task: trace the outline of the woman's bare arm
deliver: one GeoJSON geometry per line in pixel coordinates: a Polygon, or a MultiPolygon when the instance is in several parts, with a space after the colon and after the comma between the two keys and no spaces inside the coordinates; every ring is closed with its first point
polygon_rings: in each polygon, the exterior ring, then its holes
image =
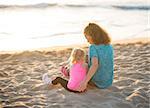
{"type": "Polygon", "coordinates": [[[97,70],[98,68],[99,63],[98,65],[98,59],[95,57],[93,57],[92,60],[92,64],[88,71],[87,75],[85,79],[84,81],[83,79],[83,83],[82,81],[80,85],[78,89],[77,87],[77,91],[83,92],[87,87],[87,85],[90,80],[97,70]]]}
{"type": "Polygon", "coordinates": [[[92,64],[88,71],[85,81],[85,83],[88,83],[97,70],[98,68],[98,61],[97,57],[93,57],[92,60],[92,64]]]}

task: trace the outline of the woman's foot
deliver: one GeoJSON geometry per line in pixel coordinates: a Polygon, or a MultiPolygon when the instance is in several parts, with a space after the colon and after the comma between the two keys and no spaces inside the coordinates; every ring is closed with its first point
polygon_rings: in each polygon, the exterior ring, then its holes
{"type": "Polygon", "coordinates": [[[48,74],[46,72],[42,77],[42,81],[46,84],[52,84],[52,79],[48,77],[48,74]]]}

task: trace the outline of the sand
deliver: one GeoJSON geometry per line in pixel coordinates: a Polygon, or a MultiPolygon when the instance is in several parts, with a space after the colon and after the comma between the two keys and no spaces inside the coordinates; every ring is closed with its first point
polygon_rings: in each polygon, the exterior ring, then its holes
{"type": "MultiPolygon", "coordinates": [[[[69,56],[72,49],[68,48],[63,50],[55,50],[51,51],[50,49],[45,51],[26,51],[21,53],[9,54],[0,54],[0,107],[5,108],[26,108],[30,107],[35,108],[91,108],[149,108],[150,86],[150,42],[144,42],[146,43],[139,42],[135,42],[137,43],[132,43],[114,44],[115,56],[114,61],[115,59],[115,68],[114,72],[115,72],[114,82],[112,87],[108,89],[100,89],[93,87],[89,86],[87,91],[84,93],[73,93],[69,92],[64,89],[59,85],[55,86],[48,86],[43,84],[41,80],[42,75],[47,72],[51,77],[58,76],[62,76],[60,72],[60,63],[66,60],[69,56]]],[[[85,46],[84,49],[88,49],[85,46]]]]}

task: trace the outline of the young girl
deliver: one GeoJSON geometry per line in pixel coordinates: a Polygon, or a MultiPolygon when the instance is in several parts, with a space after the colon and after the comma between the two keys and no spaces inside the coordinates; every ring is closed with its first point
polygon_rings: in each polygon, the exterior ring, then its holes
{"type": "Polygon", "coordinates": [[[66,80],[60,77],[58,77],[53,80],[50,79],[47,75],[48,74],[44,74],[42,78],[44,82],[44,83],[48,84],[52,84],[55,85],[59,83],[63,87],[67,90],[73,92],[78,92],[77,89],[79,86],[82,80],[83,81],[85,78],[88,67],[89,66],[85,63],[86,57],[85,51],[82,49],[77,48],[73,50],[70,57],[69,62],[70,60],[69,66],[70,64],[69,80],[69,81],[66,80]]]}
{"type": "Polygon", "coordinates": [[[96,24],[94,23],[89,23],[89,24],[86,28],[85,26],[84,33],[85,37],[90,44],[89,49],[89,61],[88,66],[89,64],[89,69],[86,77],[77,90],[81,92],[85,90],[89,81],[91,81],[99,88],[107,88],[112,85],[113,79],[113,74],[114,66],[113,61],[114,63],[113,56],[113,48],[111,44],[110,43],[111,40],[106,31],[96,24]]]}

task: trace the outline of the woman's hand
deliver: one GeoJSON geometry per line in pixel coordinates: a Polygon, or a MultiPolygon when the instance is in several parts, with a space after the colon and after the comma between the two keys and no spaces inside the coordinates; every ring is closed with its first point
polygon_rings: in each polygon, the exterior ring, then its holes
{"type": "Polygon", "coordinates": [[[80,85],[77,89],[77,91],[82,92],[84,92],[85,91],[87,87],[87,83],[84,81],[82,81],[80,85]]]}

